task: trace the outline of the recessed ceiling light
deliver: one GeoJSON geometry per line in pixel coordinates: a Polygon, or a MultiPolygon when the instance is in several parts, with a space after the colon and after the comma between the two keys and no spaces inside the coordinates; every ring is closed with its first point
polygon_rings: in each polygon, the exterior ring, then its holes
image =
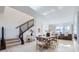
{"type": "Polygon", "coordinates": [[[52,9],[44,13],[41,14],[45,15],[49,15],[48,14],[55,11],[55,9],[52,9]]]}
{"type": "Polygon", "coordinates": [[[49,13],[42,13],[43,15],[47,15],[49,13]]]}
{"type": "Polygon", "coordinates": [[[54,12],[55,12],[55,9],[52,9],[49,11],[54,12]]]}
{"type": "Polygon", "coordinates": [[[63,9],[63,6],[59,6],[58,8],[59,10],[63,9]]]}
{"type": "Polygon", "coordinates": [[[37,10],[42,7],[39,6],[31,6],[29,7],[35,10],[37,10]]]}

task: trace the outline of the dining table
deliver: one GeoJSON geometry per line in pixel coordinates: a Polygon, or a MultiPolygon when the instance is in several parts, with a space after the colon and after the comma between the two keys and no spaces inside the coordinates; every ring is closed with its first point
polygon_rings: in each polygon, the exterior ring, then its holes
{"type": "Polygon", "coordinates": [[[38,36],[40,37],[36,37],[39,42],[39,44],[43,46],[44,47],[48,48],[49,46],[50,48],[51,43],[50,42],[54,40],[56,37],[54,36],[47,37],[45,36],[38,36]],[[42,44],[42,43],[43,43],[44,44],[42,44]],[[40,44],[40,43],[41,43],[41,44],[40,44]]]}

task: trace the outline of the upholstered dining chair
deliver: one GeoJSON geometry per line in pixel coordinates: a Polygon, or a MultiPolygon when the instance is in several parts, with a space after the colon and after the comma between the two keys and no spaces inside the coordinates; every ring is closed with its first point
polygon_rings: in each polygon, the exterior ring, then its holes
{"type": "Polygon", "coordinates": [[[50,43],[50,47],[56,48],[58,46],[58,42],[56,38],[49,38],[51,39],[50,43]]]}

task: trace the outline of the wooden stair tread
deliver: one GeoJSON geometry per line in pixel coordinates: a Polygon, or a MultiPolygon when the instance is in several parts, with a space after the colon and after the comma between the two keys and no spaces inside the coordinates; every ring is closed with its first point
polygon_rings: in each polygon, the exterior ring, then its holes
{"type": "Polygon", "coordinates": [[[21,45],[21,43],[19,39],[20,38],[10,38],[12,39],[8,39],[4,40],[6,41],[6,46],[7,48],[19,45],[21,45]]]}
{"type": "Polygon", "coordinates": [[[6,45],[7,48],[17,46],[22,44],[18,42],[19,43],[7,44],[6,45]]]}
{"type": "Polygon", "coordinates": [[[18,42],[21,42],[18,40],[16,41],[7,41],[6,44],[10,44],[18,42]]]}
{"type": "Polygon", "coordinates": [[[7,39],[4,41],[10,41],[15,40],[19,40],[19,38],[10,38],[12,39],[7,39]]]}

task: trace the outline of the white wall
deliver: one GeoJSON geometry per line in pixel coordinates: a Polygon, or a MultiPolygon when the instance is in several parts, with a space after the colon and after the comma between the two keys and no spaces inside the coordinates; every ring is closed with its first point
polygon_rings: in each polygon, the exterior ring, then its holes
{"type": "Polygon", "coordinates": [[[74,19],[74,34],[77,34],[77,43],[79,43],[79,8],[78,6],[75,10],[74,19]]]}
{"type": "MultiPolygon", "coordinates": [[[[4,14],[0,14],[0,30],[3,25],[5,29],[5,36],[6,40],[8,38],[13,38],[17,37],[18,33],[18,30],[15,28],[19,25],[20,25],[25,22],[28,21],[28,20],[34,18],[30,16],[19,11],[10,7],[5,7],[5,9],[4,14]]],[[[1,29],[0,31],[1,32],[1,29]]],[[[0,35],[1,37],[1,34],[0,35]]]]}
{"type": "Polygon", "coordinates": [[[74,32],[72,33],[77,34],[77,24],[78,12],[78,8],[76,6],[74,13],[73,21],[74,25],[74,32]]]}
{"type": "Polygon", "coordinates": [[[77,15],[76,13],[74,20],[74,34],[77,34],[77,15]]]}
{"type": "Polygon", "coordinates": [[[77,41],[79,44],[79,10],[77,13],[77,41]]]}

